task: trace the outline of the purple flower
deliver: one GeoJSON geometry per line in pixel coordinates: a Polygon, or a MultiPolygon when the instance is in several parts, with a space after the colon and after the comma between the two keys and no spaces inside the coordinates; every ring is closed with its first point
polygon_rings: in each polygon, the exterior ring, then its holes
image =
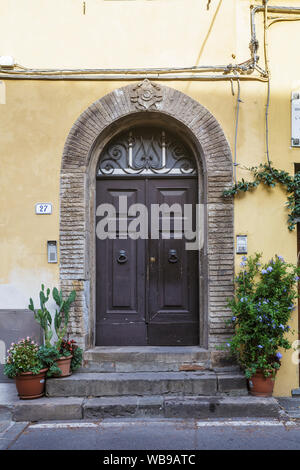
{"type": "Polygon", "coordinates": [[[280,359],[282,358],[282,354],[279,352],[277,352],[276,355],[277,358],[280,359]]]}
{"type": "Polygon", "coordinates": [[[243,256],[242,259],[243,261],[247,261],[247,257],[245,256],[243,256]]]}
{"type": "Polygon", "coordinates": [[[264,347],[261,345],[256,346],[260,349],[262,349],[264,347]]]}
{"type": "Polygon", "coordinates": [[[278,255],[278,259],[283,262],[284,262],[284,258],[282,256],[278,255]]]}
{"type": "Polygon", "coordinates": [[[245,266],[246,264],[246,263],[242,261],[240,264],[240,266],[245,266]]]}
{"type": "Polygon", "coordinates": [[[267,270],[263,269],[262,269],[261,273],[264,274],[268,273],[267,272],[267,270]]]}
{"type": "Polygon", "coordinates": [[[226,346],[229,347],[230,347],[230,343],[226,343],[226,346]]]}
{"type": "Polygon", "coordinates": [[[268,272],[271,272],[273,269],[270,265],[267,269],[268,272]]]}
{"type": "Polygon", "coordinates": [[[296,281],[299,281],[300,277],[299,279],[299,276],[297,276],[293,279],[296,281]]]}
{"type": "Polygon", "coordinates": [[[234,315],[231,320],[232,320],[233,323],[236,319],[236,317],[234,315]]]}
{"type": "Polygon", "coordinates": [[[285,329],[284,325],[282,324],[280,324],[279,327],[280,328],[283,330],[285,329]]]}

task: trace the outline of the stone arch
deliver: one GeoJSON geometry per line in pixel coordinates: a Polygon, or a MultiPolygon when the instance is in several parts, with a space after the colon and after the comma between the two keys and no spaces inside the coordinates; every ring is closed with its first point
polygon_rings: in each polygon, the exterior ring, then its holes
{"type": "Polygon", "coordinates": [[[77,292],[77,299],[71,315],[70,334],[84,347],[92,347],[94,343],[95,301],[95,267],[93,261],[94,257],[95,171],[101,148],[119,131],[139,119],[145,120],[160,119],[165,122],[169,120],[182,136],[191,141],[201,172],[204,191],[200,200],[205,206],[205,243],[201,254],[202,266],[200,277],[200,287],[205,294],[202,299],[202,314],[200,321],[202,336],[200,346],[209,349],[225,341],[228,336],[223,319],[226,312],[227,298],[233,294],[234,250],[233,202],[222,197],[223,189],[232,183],[232,157],[229,145],[220,125],[212,114],[203,106],[182,92],[169,87],[150,82],[147,79],[138,84],[133,84],[117,89],[95,102],[84,111],[74,124],[65,143],[62,160],[60,186],[60,278],[62,290],[66,293],[74,288],[77,292]]]}

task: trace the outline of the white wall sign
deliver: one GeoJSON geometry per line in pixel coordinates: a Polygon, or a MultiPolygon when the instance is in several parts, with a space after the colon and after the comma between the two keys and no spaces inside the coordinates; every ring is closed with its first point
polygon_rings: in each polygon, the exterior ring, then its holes
{"type": "Polygon", "coordinates": [[[291,143],[292,147],[300,147],[300,91],[298,92],[293,92],[292,95],[291,107],[292,125],[292,130],[291,143]]]}
{"type": "Polygon", "coordinates": [[[52,204],[50,203],[37,203],[35,206],[35,213],[41,215],[47,215],[52,214],[52,204]]]}

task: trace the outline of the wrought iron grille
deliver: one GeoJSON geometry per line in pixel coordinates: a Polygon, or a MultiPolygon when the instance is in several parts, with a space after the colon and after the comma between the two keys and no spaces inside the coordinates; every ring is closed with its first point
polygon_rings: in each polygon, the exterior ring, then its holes
{"type": "Polygon", "coordinates": [[[113,139],[104,149],[100,157],[97,173],[98,176],[129,176],[142,175],[153,176],[170,174],[179,176],[196,175],[197,170],[194,159],[183,144],[177,140],[175,136],[163,130],[143,128],[136,128],[120,135],[113,139]]]}

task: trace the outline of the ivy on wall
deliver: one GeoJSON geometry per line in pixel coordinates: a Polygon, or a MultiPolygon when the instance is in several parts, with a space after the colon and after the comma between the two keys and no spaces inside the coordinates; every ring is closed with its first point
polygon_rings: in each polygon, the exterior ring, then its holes
{"type": "Polygon", "coordinates": [[[274,188],[277,184],[281,184],[284,188],[287,194],[287,199],[286,206],[289,211],[288,218],[288,230],[293,231],[298,220],[300,223],[300,171],[293,176],[286,172],[273,167],[271,161],[270,164],[262,164],[249,168],[245,168],[252,173],[254,177],[253,181],[246,181],[243,179],[235,184],[229,189],[225,190],[222,195],[225,197],[233,197],[240,193],[250,191],[258,187],[262,183],[269,187],[274,188]]]}

